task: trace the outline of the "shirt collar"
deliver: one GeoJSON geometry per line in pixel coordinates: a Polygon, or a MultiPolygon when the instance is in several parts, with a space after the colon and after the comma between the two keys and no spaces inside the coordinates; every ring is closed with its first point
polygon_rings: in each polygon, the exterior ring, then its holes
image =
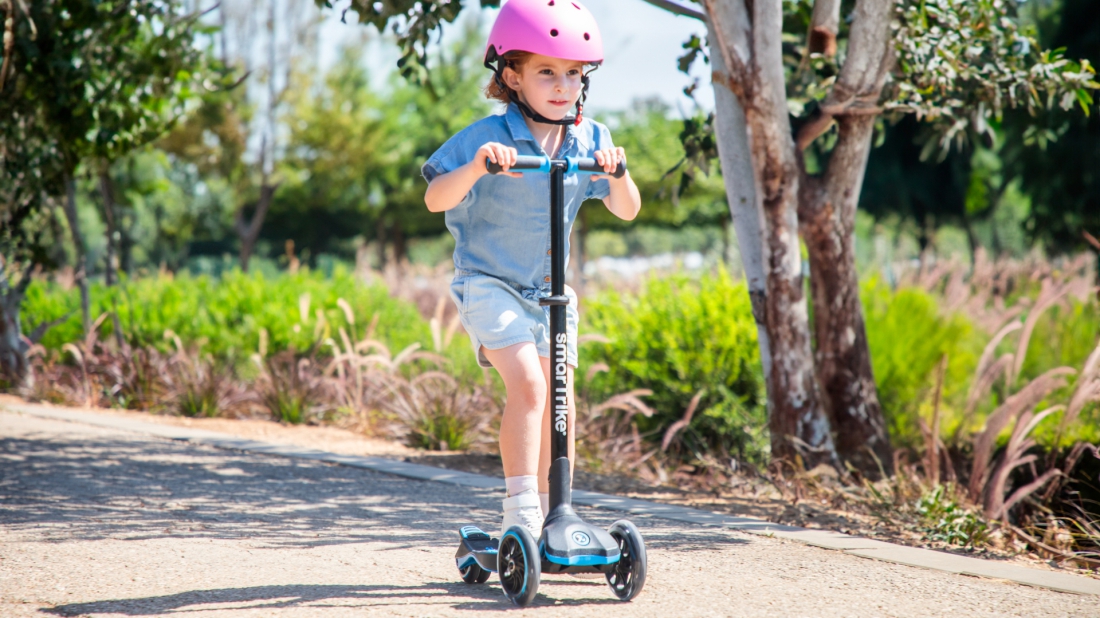
{"type": "Polygon", "coordinates": [[[506,123],[514,142],[527,141],[537,143],[526,124],[523,114],[519,107],[514,103],[509,103],[507,109],[505,116],[506,123]]]}
{"type": "MultiPolygon", "coordinates": [[[[509,103],[505,115],[505,121],[514,142],[527,141],[537,144],[526,123],[523,113],[515,103],[509,103]]],[[[563,155],[571,150],[576,142],[581,141],[581,135],[576,126],[572,125],[566,125],[566,130],[561,151],[563,155]]]]}

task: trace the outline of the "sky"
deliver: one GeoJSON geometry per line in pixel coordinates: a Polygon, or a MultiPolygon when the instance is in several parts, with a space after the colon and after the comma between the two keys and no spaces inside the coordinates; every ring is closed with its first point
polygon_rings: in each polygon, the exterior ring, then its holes
{"type": "MultiPolygon", "coordinates": [[[[669,13],[640,0],[585,0],[584,4],[592,11],[600,27],[605,47],[605,64],[593,75],[587,108],[596,111],[612,111],[626,108],[633,99],[657,96],[674,107],[674,115],[690,114],[694,105],[681,91],[692,79],[678,71],[677,59],[682,53],[681,45],[693,34],[703,35],[705,30],[701,22],[669,13]]],[[[337,10],[329,12],[319,34],[319,57],[322,70],[334,62],[339,44],[361,37],[369,27],[355,23],[354,16],[349,13],[347,24],[341,24],[337,10]]],[[[376,39],[368,48],[366,62],[373,75],[380,79],[394,68],[397,58],[395,45],[378,43],[376,39]]],[[[710,87],[708,74],[700,61],[694,71],[700,78],[700,86],[696,93],[697,100],[706,109],[713,109],[713,93],[710,87]]],[[[487,29],[496,11],[482,11],[487,29]]],[[[467,5],[477,8],[477,0],[466,0],[467,5]]],[[[470,7],[464,13],[482,10],[470,7]]],[[[333,2],[339,9],[343,2],[333,2]]],[[[444,41],[449,33],[445,30],[444,41]]]]}

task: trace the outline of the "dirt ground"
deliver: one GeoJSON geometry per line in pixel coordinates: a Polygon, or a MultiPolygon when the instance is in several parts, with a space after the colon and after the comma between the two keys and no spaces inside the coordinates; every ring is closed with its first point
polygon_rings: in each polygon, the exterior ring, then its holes
{"type": "MultiPolygon", "coordinates": [[[[401,478],[356,468],[216,448],[81,424],[0,411],[0,616],[143,616],[198,613],[203,616],[450,616],[511,609],[495,580],[475,587],[459,582],[453,560],[457,526],[474,521],[490,528],[499,518],[500,492],[401,478]]],[[[644,592],[629,605],[616,601],[602,581],[544,577],[535,605],[516,615],[697,616],[1096,616],[1096,598],[891,564],[776,539],[646,516],[632,518],[646,536],[650,570],[644,592]]],[[[581,508],[581,515],[600,526],[623,516],[604,509],[581,508]]],[[[298,435],[323,436],[307,429],[298,435]]]]}
{"type": "MultiPolygon", "coordinates": [[[[814,529],[823,529],[922,548],[931,548],[956,554],[999,560],[1034,568],[1040,568],[1100,578],[1097,572],[1077,569],[1042,558],[1034,554],[984,549],[977,550],[928,541],[920,532],[901,524],[846,510],[825,502],[808,499],[792,502],[758,479],[746,480],[708,491],[688,486],[648,483],[640,479],[618,475],[604,475],[578,470],[573,484],[576,488],[735,515],[759,518],[772,522],[814,529]]],[[[193,418],[116,409],[95,409],[89,411],[139,420],[219,432],[243,438],[293,445],[350,455],[391,457],[410,462],[502,478],[500,457],[494,454],[426,451],[411,448],[392,440],[369,437],[357,432],[332,426],[292,425],[257,419],[193,418]]],[[[24,403],[21,398],[0,394],[0,403],[24,403]]]]}

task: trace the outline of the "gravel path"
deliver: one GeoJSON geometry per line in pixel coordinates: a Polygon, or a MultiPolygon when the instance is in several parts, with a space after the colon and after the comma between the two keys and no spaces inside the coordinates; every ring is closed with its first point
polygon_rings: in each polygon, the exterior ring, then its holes
{"type": "MultiPolygon", "coordinates": [[[[320,463],[222,450],[0,411],[0,616],[144,616],[183,613],[207,616],[451,616],[510,609],[494,579],[481,587],[458,582],[453,557],[459,523],[499,521],[499,494],[320,463]]],[[[1097,599],[889,564],[789,542],[647,517],[637,517],[651,555],[646,591],[630,605],[615,601],[604,583],[556,576],[544,578],[536,604],[517,615],[688,616],[1100,616],[1097,599]]],[[[618,517],[612,511],[580,509],[586,519],[605,526],[618,517]]]]}

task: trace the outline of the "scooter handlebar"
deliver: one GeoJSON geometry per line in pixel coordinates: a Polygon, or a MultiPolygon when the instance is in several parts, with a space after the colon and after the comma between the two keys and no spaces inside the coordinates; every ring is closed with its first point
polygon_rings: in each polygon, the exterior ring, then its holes
{"type": "MultiPolygon", "coordinates": [[[[533,171],[549,173],[553,165],[558,164],[564,165],[567,173],[581,173],[597,175],[606,174],[602,166],[598,164],[594,158],[578,158],[570,157],[560,160],[552,160],[547,157],[521,155],[517,157],[516,164],[510,167],[508,171],[521,172],[533,171]]],[[[505,171],[499,164],[486,159],[486,169],[491,174],[497,174],[505,171]]],[[[620,162],[614,172],[609,174],[615,178],[622,178],[626,172],[626,163],[620,162]]]]}

